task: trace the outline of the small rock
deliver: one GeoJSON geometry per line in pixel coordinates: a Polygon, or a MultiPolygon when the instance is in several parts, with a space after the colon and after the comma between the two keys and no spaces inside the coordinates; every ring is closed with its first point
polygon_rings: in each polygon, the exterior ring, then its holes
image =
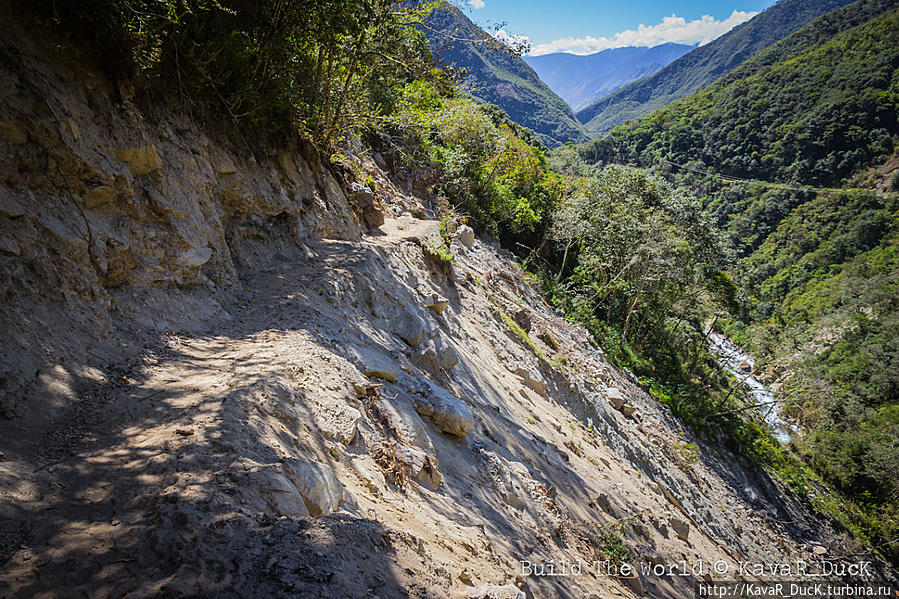
{"type": "Polygon", "coordinates": [[[624,405],[626,399],[622,391],[615,387],[610,387],[604,392],[610,404],[615,409],[621,411],[624,405]]]}
{"type": "Polygon", "coordinates": [[[432,294],[430,297],[426,306],[437,314],[441,314],[448,306],[449,302],[446,298],[444,298],[436,294],[432,294]]]}
{"type": "Polygon", "coordinates": [[[827,554],[828,552],[827,548],[821,545],[813,545],[812,550],[815,555],[822,556],[827,554]]]}
{"type": "Polygon", "coordinates": [[[629,404],[624,404],[621,408],[621,412],[627,417],[631,417],[635,412],[637,408],[629,404]]]}
{"type": "Polygon", "coordinates": [[[485,583],[476,589],[470,590],[466,597],[469,599],[526,599],[525,593],[512,584],[500,586],[485,583]]]}
{"type": "Polygon", "coordinates": [[[474,231],[469,225],[463,225],[458,228],[457,233],[458,239],[464,246],[469,248],[472,247],[475,237],[474,231]]]}
{"type": "Polygon", "coordinates": [[[676,537],[683,541],[687,541],[690,528],[689,524],[683,520],[673,517],[669,519],[669,523],[676,537]]]}
{"type": "Polygon", "coordinates": [[[160,169],[163,165],[157,149],[155,145],[151,144],[150,145],[142,146],[136,148],[115,150],[116,156],[128,165],[132,172],[136,175],[144,175],[160,169]]]}

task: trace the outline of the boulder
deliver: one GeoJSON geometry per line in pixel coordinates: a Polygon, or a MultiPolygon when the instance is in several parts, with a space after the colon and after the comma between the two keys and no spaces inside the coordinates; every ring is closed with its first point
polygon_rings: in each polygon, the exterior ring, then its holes
{"type": "Polygon", "coordinates": [[[401,370],[393,361],[381,354],[368,348],[352,347],[349,353],[348,359],[352,362],[367,376],[379,378],[392,382],[396,382],[401,374],[401,370]]]}
{"type": "Polygon", "coordinates": [[[535,392],[542,397],[546,397],[546,388],[541,376],[534,371],[521,367],[515,369],[514,373],[521,378],[523,383],[535,392]]]}
{"type": "Polygon", "coordinates": [[[162,168],[162,162],[155,145],[151,144],[134,148],[116,150],[116,156],[128,165],[134,175],[144,175],[153,172],[162,168]]]}
{"type": "Polygon", "coordinates": [[[325,437],[347,445],[351,444],[355,438],[358,424],[362,416],[358,410],[342,402],[338,402],[332,405],[320,407],[314,414],[319,428],[325,437]]]}
{"type": "Polygon", "coordinates": [[[255,509],[266,508],[278,516],[308,517],[310,515],[302,496],[292,482],[283,474],[264,469],[248,473],[250,484],[255,488],[265,505],[259,505],[256,499],[250,502],[255,509]]]}
{"type": "Polygon", "coordinates": [[[425,318],[410,310],[406,310],[398,317],[397,329],[397,333],[411,348],[417,348],[424,342],[433,336],[433,329],[425,318]]]}
{"type": "Polygon", "coordinates": [[[433,383],[425,381],[425,385],[416,398],[415,403],[415,410],[422,416],[431,419],[443,432],[461,437],[465,437],[474,425],[473,413],[467,405],[443,388],[433,383]]]}
{"type": "Polygon", "coordinates": [[[324,464],[305,462],[290,457],[283,460],[282,466],[287,476],[299,492],[310,515],[315,516],[332,513],[336,510],[343,494],[343,488],[332,468],[324,464]]]}
{"type": "Polygon", "coordinates": [[[434,370],[448,370],[454,367],[460,361],[457,353],[448,343],[438,336],[427,341],[417,355],[424,362],[434,370]]]}
{"type": "Polygon", "coordinates": [[[473,230],[469,225],[463,225],[458,228],[457,232],[457,236],[459,240],[464,246],[469,248],[472,247],[475,238],[475,234],[473,230]]]}

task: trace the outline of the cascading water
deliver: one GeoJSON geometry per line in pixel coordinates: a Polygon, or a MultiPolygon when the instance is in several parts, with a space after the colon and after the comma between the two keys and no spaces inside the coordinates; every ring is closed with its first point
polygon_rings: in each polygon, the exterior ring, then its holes
{"type": "Polygon", "coordinates": [[[752,375],[754,364],[752,357],[746,354],[725,336],[713,331],[709,333],[710,348],[718,357],[719,363],[745,385],[749,388],[754,404],[760,404],[759,409],[770,429],[777,440],[783,444],[789,443],[794,433],[799,431],[797,427],[783,420],[774,396],[767,386],[752,375]]]}

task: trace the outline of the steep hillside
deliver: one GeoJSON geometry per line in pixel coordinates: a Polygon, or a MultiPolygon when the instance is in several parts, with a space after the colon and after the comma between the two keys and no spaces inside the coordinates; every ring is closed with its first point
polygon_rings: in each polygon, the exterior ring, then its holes
{"type": "Polygon", "coordinates": [[[554,147],[570,141],[578,143],[587,140],[586,134],[569,106],[544,83],[523,59],[498,48],[487,33],[476,26],[456,7],[447,5],[433,11],[426,21],[430,29],[425,31],[433,54],[443,63],[467,71],[462,88],[481,100],[501,107],[513,121],[534,131],[546,146],[554,147]]]}
{"type": "MultiPolygon", "coordinates": [[[[0,325],[4,333],[0,439],[0,596],[167,596],[459,598],[686,597],[725,566],[730,579],[756,579],[745,564],[826,564],[857,559],[845,535],[769,475],[691,432],[626,370],[613,367],[585,330],[565,320],[550,307],[512,257],[452,219],[436,220],[435,201],[400,190],[381,155],[346,156],[346,170],[325,162],[308,143],[274,145],[245,131],[233,138],[189,113],[172,95],[147,106],[92,65],[86,54],[59,52],[52,30],[0,19],[0,79],[9,93],[0,98],[0,325]],[[522,560],[538,567],[578,564],[579,571],[546,578],[522,567],[522,560]]],[[[874,555],[872,579],[896,578],[874,555]]],[[[764,579],[795,579],[795,572],[764,579]]]]}
{"type": "Polygon", "coordinates": [[[583,109],[597,100],[606,96],[628,83],[652,74],[694,48],[686,44],[666,43],[651,48],[637,47],[614,48],[584,56],[565,53],[559,53],[537,56],[525,56],[524,60],[535,70],[540,78],[576,111],[583,109]]]}
{"type": "Polygon", "coordinates": [[[577,117],[591,135],[603,133],[629,120],[649,113],[710,83],[729,72],[758,51],[794,32],[819,15],[847,4],[852,0],[782,0],[752,19],[706,45],[692,51],[651,76],[630,84],[577,113],[577,117]]]}
{"type": "Polygon", "coordinates": [[[896,293],[897,187],[891,185],[895,175],[899,101],[899,7],[894,0],[862,0],[817,18],[797,32],[766,49],[709,87],[614,131],[583,149],[590,161],[635,163],[655,167],[677,183],[704,195],[705,212],[728,234],[741,260],[729,268],[747,295],[747,317],[727,323],[726,331],[754,353],[770,380],[774,380],[790,415],[810,431],[797,445],[809,464],[864,507],[856,522],[887,544],[899,532],[897,489],[899,454],[895,441],[899,423],[899,359],[896,293]]]}

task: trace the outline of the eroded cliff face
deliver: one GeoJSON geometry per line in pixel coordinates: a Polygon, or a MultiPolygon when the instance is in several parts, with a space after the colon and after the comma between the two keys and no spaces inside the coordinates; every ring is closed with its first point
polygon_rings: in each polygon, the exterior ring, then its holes
{"type": "Polygon", "coordinates": [[[4,308],[0,316],[5,333],[0,380],[4,411],[9,411],[35,374],[70,357],[74,339],[80,339],[78,354],[114,331],[114,320],[125,318],[150,329],[163,330],[198,326],[199,322],[222,317],[220,295],[234,284],[239,266],[256,266],[282,248],[320,237],[357,239],[360,229],[336,180],[315,161],[314,153],[298,148],[260,151],[244,141],[213,143],[190,117],[162,106],[146,115],[128,100],[128,90],[113,88],[104,77],[70,57],[55,55],[8,22],[3,32],[0,113],[0,227],[0,267],[4,308]]]}
{"type": "Polygon", "coordinates": [[[215,140],[174,108],[144,114],[96,73],[50,55],[27,38],[4,28],[0,77],[6,93],[0,102],[0,195],[3,348],[1,356],[4,416],[0,421],[0,595],[41,596],[60,591],[101,596],[522,597],[690,596],[696,580],[710,580],[715,562],[731,567],[724,579],[753,578],[738,569],[741,562],[794,564],[842,554],[828,527],[810,516],[766,476],[743,469],[732,456],[709,451],[625,373],[612,368],[584,332],[555,314],[507,254],[459,229],[448,247],[455,257],[449,264],[430,248],[443,244],[437,222],[410,216],[420,201],[403,193],[367,158],[388,218],[377,230],[362,226],[336,179],[300,149],[267,150],[215,140]],[[522,560],[541,568],[551,562],[566,575],[540,578],[522,571],[522,560]],[[636,574],[596,567],[610,557],[633,564],[636,574]],[[666,574],[642,573],[647,564],[675,568],[666,574]]]}

